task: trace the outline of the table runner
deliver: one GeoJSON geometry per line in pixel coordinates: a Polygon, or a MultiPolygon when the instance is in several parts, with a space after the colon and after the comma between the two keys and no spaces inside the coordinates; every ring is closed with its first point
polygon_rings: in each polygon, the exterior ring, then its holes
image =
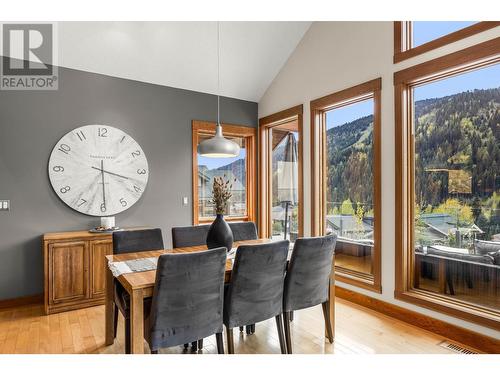
{"type": "Polygon", "coordinates": [[[157,268],[158,257],[150,257],[148,258],[142,258],[131,260],[119,262],[108,262],[108,266],[112,273],[115,278],[123,274],[130,273],[147,271],[154,270],[157,268]]]}
{"type": "MultiPolygon", "coordinates": [[[[115,278],[123,274],[148,271],[152,270],[156,270],[157,267],[158,257],[149,257],[147,258],[140,258],[126,261],[116,262],[108,262],[108,266],[112,273],[115,278]]],[[[232,248],[227,255],[227,259],[230,259],[233,263],[235,257],[237,248],[232,248]]],[[[289,260],[293,249],[289,249],[288,260],[289,260]]]]}

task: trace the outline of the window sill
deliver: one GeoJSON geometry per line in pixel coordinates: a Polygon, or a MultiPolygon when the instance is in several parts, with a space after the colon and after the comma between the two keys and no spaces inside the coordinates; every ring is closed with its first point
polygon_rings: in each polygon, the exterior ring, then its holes
{"type": "Polygon", "coordinates": [[[396,299],[400,300],[433,310],[455,317],[495,329],[500,331],[500,312],[481,306],[469,304],[435,293],[420,290],[413,289],[406,291],[395,291],[394,295],[396,299]]]}
{"type": "Polygon", "coordinates": [[[359,272],[350,270],[336,266],[335,267],[335,279],[344,283],[365,289],[374,292],[381,294],[382,292],[382,288],[380,284],[375,282],[373,275],[364,274],[359,272]]]}

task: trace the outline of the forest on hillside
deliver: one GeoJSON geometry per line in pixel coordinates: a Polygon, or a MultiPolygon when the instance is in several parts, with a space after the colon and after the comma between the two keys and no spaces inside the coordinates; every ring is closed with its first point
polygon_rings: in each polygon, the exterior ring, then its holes
{"type": "MultiPolygon", "coordinates": [[[[458,217],[465,225],[475,223],[482,227],[489,228],[488,232],[500,233],[500,88],[469,91],[440,98],[428,99],[415,102],[415,170],[416,184],[415,188],[417,209],[421,212],[446,212],[458,217]]],[[[373,201],[372,177],[373,163],[372,143],[373,127],[373,116],[369,115],[327,130],[328,185],[327,198],[328,202],[344,202],[341,206],[330,204],[327,208],[330,214],[340,211],[351,203],[353,212],[358,212],[361,204],[363,213],[369,212],[373,201]]]]}

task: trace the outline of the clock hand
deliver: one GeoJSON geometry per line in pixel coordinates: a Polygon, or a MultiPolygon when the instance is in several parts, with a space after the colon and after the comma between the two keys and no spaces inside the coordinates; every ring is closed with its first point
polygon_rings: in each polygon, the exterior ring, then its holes
{"type": "Polygon", "coordinates": [[[105,208],[106,206],[105,192],[104,175],[103,164],[103,160],[101,160],[101,176],[102,180],[103,196],[103,202],[105,208]]]}
{"type": "Polygon", "coordinates": [[[93,166],[91,168],[102,172],[117,176],[118,177],[124,178],[125,179],[129,179],[129,178],[115,173],[104,170],[101,169],[93,166]]]}

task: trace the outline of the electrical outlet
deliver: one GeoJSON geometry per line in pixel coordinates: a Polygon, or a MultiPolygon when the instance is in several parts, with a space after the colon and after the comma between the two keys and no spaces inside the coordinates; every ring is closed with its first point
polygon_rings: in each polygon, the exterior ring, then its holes
{"type": "Polygon", "coordinates": [[[10,200],[0,200],[0,211],[9,211],[10,209],[10,200]]]}

